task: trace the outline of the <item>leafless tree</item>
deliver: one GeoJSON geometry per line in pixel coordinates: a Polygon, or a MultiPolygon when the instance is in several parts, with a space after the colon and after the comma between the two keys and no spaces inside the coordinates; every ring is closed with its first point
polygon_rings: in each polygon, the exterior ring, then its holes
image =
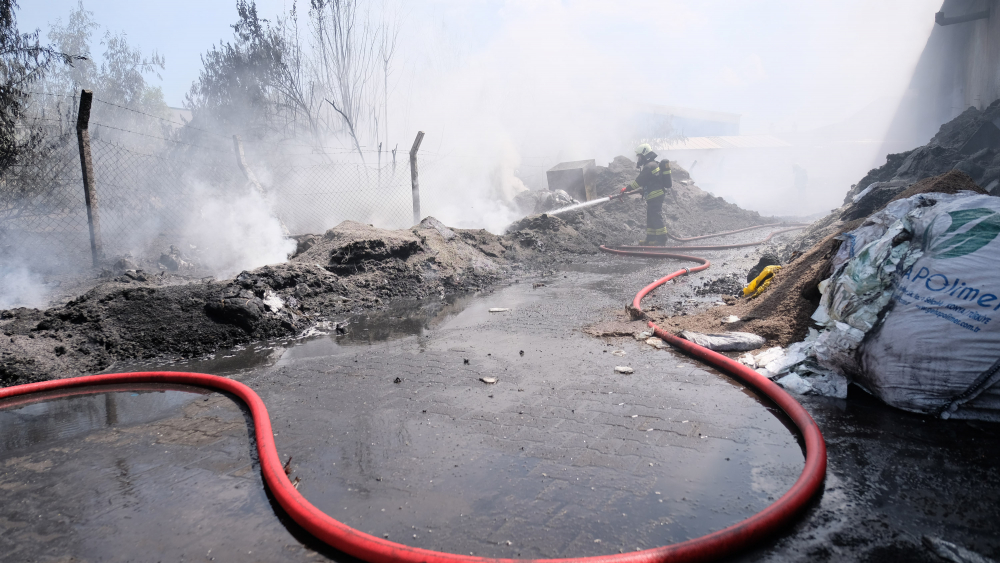
{"type": "Polygon", "coordinates": [[[359,122],[364,116],[372,85],[376,60],[377,30],[371,25],[367,5],[359,18],[359,3],[355,0],[311,0],[310,19],[313,28],[316,65],[314,70],[316,82],[325,94],[324,99],[342,119],[359,155],[364,160],[358,128],[359,122]]]}
{"type": "Polygon", "coordinates": [[[388,100],[390,91],[389,84],[389,79],[396,50],[399,31],[400,6],[388,6],[383,1],[382,8],[382,19],[379,36],[380,41],[379,50],[383,82],[382,87],[382,107],[383,115],[382,126],[385,145],[388,149],[389,143],[389,135],[388,100]]]}
{"type": "Polygon", "coordinates": [[[276,135],[283,139],[309,138],[317,149],[332,136],[346,137],[364,163],[365,147],[388,146],[389,102],[399,26],[398,5],[392,0],[310,0],[304,23],[308,29],[306,42],[301,35],[298,9],[295,2],[288,12],[272,21],[259,18],[254,0],[237,0],[238,22],[234,26],[235,42],[219,44],[203,56],[204,68],[189,97],[188,105],[214,120],[221,126],[252,138],[276,135]]]}
{"type": "Polygon", "coordinates": [[[375,14],[370,3],[362,0],[310,0],[309,18],[313,36],[313,78],[316,89],[334,112],[337,119],[329,123],[332,129],[346,132],[363,162],[365,141],[380,144],[388,129],[388,107],[389,83],[398,35],[398,19],[384,2],[375,14]]]}

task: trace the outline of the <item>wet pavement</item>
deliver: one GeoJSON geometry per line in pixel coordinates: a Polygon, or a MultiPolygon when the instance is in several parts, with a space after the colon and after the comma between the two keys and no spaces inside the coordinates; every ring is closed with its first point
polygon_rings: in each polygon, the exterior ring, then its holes
{"type": "MultiPolygon", "coordinates": [[[[262,343],[201,360],[168,365],[117,365],[113,371],[159,368],[225,374],[254,387],[269,408],[278,450],[303,494],[319,508],[357,529],[409,545],[484,556],[559,557],[617,553],[679,541],[723,528],[762,509],[791,486],[803,466],[798,440],[772,408],[735,382],[671,350],[656,350],[631,338],[597,339],[584,335],[579,328],[623,307],[640,287],[685,264],[601,256],[529,278],[489,294],[399,304],[390,311],[353,319],[347,334],[315,334],[303,339],[262,343]],[[620,364],[634,368],[632,376],[613,373],[620,364]]],[[[0,411],[0,550],[5,561],[254,561],[350,559],[317,544],[282,515],[263,489],[244,410],[224,395],[170,387],[61,398],[0,411]]],[[[853,393],[847,401],[802,398],[827,437],[830,459],[826,491],[794,529],[738,560],[745,561],[938,560],[921,546],[921,535],[937,536],[990,556],[1000,556],[997,425],[934,420],[895,411],[853,393]]],[[[694,299],[692,288],[727,271],[715,267],[651,297],[652,304],[694,299]]],[[[703,254],[718,264],[743,269],[746,249],[703,254]]]]}

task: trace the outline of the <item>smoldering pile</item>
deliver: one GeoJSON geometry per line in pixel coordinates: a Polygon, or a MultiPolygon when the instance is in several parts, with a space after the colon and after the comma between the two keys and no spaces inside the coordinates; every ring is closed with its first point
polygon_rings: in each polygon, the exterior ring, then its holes
{"type": "MultiPolygon", "coordinates": [[[[297,250],[287,262],[246,271],[227,281],[194,277],[197,271],[181,269],[180,261],[193,262],[179,247],[164,252],[159,265],[125,261],[102,284],[64,305],[44,310],[21,308],[2,312],[0,327],[6,336],[0,344],[0,385],[101,371],[117,360],[165,357],[193,357],[257,340],[295,335],[320,322],[383,307],[400,298],[438,300],[447,294],[480,290],[509,279],[522,268],[545,268],[573,257],[597,254],[599,245],[631,243],[644,236],[644,206],[639,197],[560,217],[533,214],[512,225],[502,237],[483,230],[451,229],[430,216],[411,229],[387,230],[347,221],[320,235],[296,236],[297,250]],[[171,260],[179,267],[170,271],[171,260]]],[[[676,204],[664,211],[670,230],[684,234],[729,230],[773,221],[701,191],[682,168],[674,167],[676,204]]],[[[607,167],[596,167],[598,195],[608,195],[636,176],[635,162],[620,156],[607,167]]]]}
{"type": "MultiPolygon", "coordinates": [[[[887,367],[872,359],[880,357],[878,346],[901,350],[913,342],[894,341],[887,319],[913,330],[924,330],[932,323],[910,321],[912,310],[931,319],[946,318],[940,330],[951,328],[950,321],[964,330],[986,333],[976,322],[988,323],[990,319],[960,306],[927,298],[914,302],[905,288],[913,285],[906,268],[914,261],[977,255],[980,263],[991,258],[990,242],[996,235],[994,196],[1000,183],[1000,131],[992,121],[1000,117],[1000,101],[981,112],[971,108],[942,127],[928,145],[897,155],[889,155],[886,164],[869,172],[849,193],[844,205],[813,225],[780,252],[784,269],[777,273],[767,292],[754,301],[727,300],[727,304],[684,319],[661,317],[656,322],[673,330],[714,331],[727,319],[738,318],[725,329],[748,332],[767,338],[767,346],[789,347],[782,353],[785,360],[765,368],[774,377],[787,375],[796,391],[846,396],[846,381],[860,382],[890,405],[919,412],[931,412],[932,401],[919,399],[934,396],[936,392],[900,382],[907,368],[904,362],[887,367]],[[934,238],[955,235],[957,249],[948,253],[931,244],[934,238]],[[920,222],[925,213],[928,217],[946,216],[939,233],[920,222]],[[958,310],[962,319],[940,311],[936,307],[958,310]],[[830,381],[840,382],[834,386],[823,386],[830,381]],[[977,206],[969,212],[963,205],[977,206]]],[[[993,397],[1000,391],[983,389],[983,402],[970,401],[971,408],[955,413],[961,402],[951,404],[947,414],[989,419],[997,417],[993,397]]],[[[979,289],[969,290],[958,299],[978,296],[979,289]]],[[[975,338],[962,344],[974,349],[975,338]]],[[[963,277],[973,276],[968,269],[963,277]]]]}
{"type": "MultiPolygon", "coordinates": [[[[522,212],[531,214],[507,227],[506,236],[515,238],[523,248],[547,252],[554,251],[575,254],[589,254],[597,252],[600,245],[636,244],[645,237],[645,203],[637,196],[615,200],[601,206],[550,216],[546,212],[573,202],[563,195],[542,190],[524,192],[516,198],[515,203],[522,212]]],[[[682,236],[719,232],[775,222],[773,218],[765,217],[754,211],[748,211],[700,189],[687,171],[675,162],[671,162],[673,189],[663,208],[664,220],[669,232],[682,236]]],[[[596,196],[602,198],[618,193],[621,188],[634,180],[638,174],[635,162],[624,156],[618,156],[607,166],[592,166],[587,173],[592,175],[596,196]]]]}
{"type": "Polygon", "coordinates": [[[300,251],[287,262],[246,271],[224,283],[209,278],[184,285],[158,276],[132,275],[110,279],[65,305],[45,310],[21,308],[1,312],[0,326],[6,336],[0,346],[0,384],[5,385],[104,370],[116,360],[165,356],[192,357],[256,340],[293,335],[324,318],[383,306],[389,300],[406,297],[439,299],[447,293],[480,290],[509,277],[517,244],[482,230],[449,229],[431,217],[409,230],[390,231],[348,221],[299,245],[300,251]]]}

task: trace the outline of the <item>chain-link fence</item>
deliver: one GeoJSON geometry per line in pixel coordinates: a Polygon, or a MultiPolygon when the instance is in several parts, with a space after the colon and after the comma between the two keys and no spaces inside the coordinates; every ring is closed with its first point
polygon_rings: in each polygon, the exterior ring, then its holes
{"type": "Polygon", "coordinates": [[[381,169],[351,164],[320,164],[314,165],[281,167],[272,170],[276,179],[273,194],[274,205],[278,215],[292,233],[320,233],[331,226],[348,219],[388,227],[403,227],[412,224],[412,204],[410,171],[408,166],[386,166],[381,169]]]}
{"type": "MultiPolygon", "coordinates": [[[[320,233],[347,219],[389,228],[407,227],[413,221],[409,163],[376,167],[343,162],[344,152],[311,151],[306,154],[282,154],[282,147],[249,142],[242,168],[232,137],[209,131],[193,142],[179,134],[185,124],[104,102],[95,97],[89,131],[103,252],[110,261],[121,255],[154,256],[171,244],[186,245],[197,223],[211,223],[219,202],[234,201],[253,196],[266,213],[278,218],[289,234],[320,233]]],[[[26,162],[0,173],[0,259],[30,262],[34,267],[79,269],[91,264],[90,235],[76,131],[51,137],[45,149],[26,162]]]]}
{"type": "Polygon", "coordinates": [[[42,268],[53,268],[75,256],[90,258],[89,232],[81,176],[81,168],[76,135],[67,134],[55,138],[38,153],[40,157],[8,168],[0,177],[0,260],[10,263],[28,261],[42,268]]]}

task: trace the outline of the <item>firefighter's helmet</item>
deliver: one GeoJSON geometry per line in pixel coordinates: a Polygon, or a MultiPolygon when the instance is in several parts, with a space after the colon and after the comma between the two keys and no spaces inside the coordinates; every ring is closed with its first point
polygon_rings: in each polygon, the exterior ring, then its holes
{"type": "Polygon", "coordinates": [[[637,156],[644,156],[653,151],[648,143],[642,143],[636,147],[635,152],[637,156]]]}

